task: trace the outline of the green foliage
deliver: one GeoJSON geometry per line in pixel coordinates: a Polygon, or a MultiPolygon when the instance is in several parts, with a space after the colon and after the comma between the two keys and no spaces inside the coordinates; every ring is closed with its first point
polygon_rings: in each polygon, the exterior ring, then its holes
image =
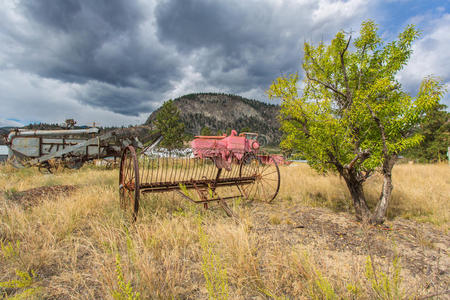
{"type": "Polygon", "coordinates": [[[9,259],[17,257],[19,257],[20,251],[20,242],[18,241],[17,240],[15,245],[10,242],[9,242],[6,244],[0,241],[1,251],[2,249],[2,254],[5,259],[9,259]]]}
{"type": "Polygon", "coordinates": [[[303,270],[303,274],[307,283],[309,295],[310,299],[338,299],[342,298],[337,295],[333,286],[329,279],[323,276],[321,273],[310,261],[309,255],[305,252],[300,259],[301,267],[303,270]]]}
{"type": "Polygon", "coordinates": [[[183,122],[180,121],[180,113],[177,107],[174,105],[173,100],[169,100],[164,103],[156,116],[155,125],[162,135],[164,137],[160,144],[161,146],[166,148],[170,150],[182,148],[183,146],[183,142],[185,139],[184,130],[185,126],[183,122]]]}
{"type": "Polygon", "coordinates": [[[340,31],[328,46],[322,43],[315,47],[305,42],[303,68],[306,73],[305,86],[299,95],[297,85],[299,78],[297,74],[281,77],[275,80],[268,91],[270,97],[279,97],[283,100],[280,116],[284,136],[281,145],[285,149],[295,150],[308,160],[312,167],[320,171],[336,169],[335,161],[344,166],[355,158],[355,154],[367,149],[371,154],[367,160],[358,163],[358,169],[373,169],[381,164],[383,159],[382,154],[383,143],[379,127],[375,119],[379,119],[386,132],[386,141],[389,153],[397,153],[418,144],[422,138],[418,134],[409,135],[425,113],[433,109],[438,104],[443,93],[442,84],[432,78],[425,79],[416,98],[411,97],[403,92],[400,85],[395,78],[396,73],[405,65],[411,53],[412,42],[418,37],[418,31],[411,24],[400,34],[398,39],[384,45],[378,35],[376,26],[371,20],[362,23],[359,37],[353,43],[354,51],[347,50],[352,39],[340,31]]]}
{"type": "MultiPolygon", "coordinates": [[[[35,282],[36,275],[33,269],[31,272],[23,271],[16,269],[15,272],[18,279],[14,279],[6,281],[0,282],[0,296],[6,297],[9,299],[29,299],[33,297],[40,289],[32,286],[35,282]],[[3,289],[11,290],[14,294],[9,296],[3,289]]],[[[9,261],[14,262],[19,262],[19,264],[23,264],[20,258],[20,242],[18,241],[14,244],[10,242],[6,244],[0,241],[1,250],[3,258],[9,261]]]]}
{"type": "MultiPolygon", "coordinates": [[[[411,97],[404,92],[395,77],[410,58],[412,42],[420,35],[413,25],[407,26],[397,39],[389,43],[383,43],[377,31],[377,27],[373,21],[362,22],[360,36],[352,42],[351,36],[342,31],[338,33],[328,46],[322,42],[316,47],[305,42],[303,65],[305,76],[303,88],[299,91],[298,87],[299,75],[293,74],[278,78],[273,82],[268,91],[269,98],[281,98],[282,102],[280,114],[281,128],[283,134],[281,148],[296,153],[307,160],[311,167],[320,172],[337,171],[346,179],[347,186],[361,185],[373,171],[394,159],[400,152],[419,144],[423,137],[413,131],[424,115],[433,110],[438,104],[444,92],[443,85],[432,77],[425,78],[416,97],[411,97]]],[[[353,199],[357,203],[356,193],[352,193],[353,199]]]]}
{"type": "Polygon", "coordinates": [[[366,277],[369,281],[372,289],[376,295],[377,299],[384,299],[388,300],[397,299],[403,299],[403,294],[400,288],[401,280],[400,271],[401,273],[401,268],[398,257],[395,257],[393,261],[393,271],[387,274],[380,270],[376,270],[372,260],[369,256],[366,261],[366,265],[365,272],[366,277]]]}
{"type": "Polygon", "coordinates": [[[200,135],[205,136],[211,136],[212,134],[211,129],[209,127],[205,126],[201,129],[200,134],[200,135]]]}
{"type": "Polygon", "coordinates": [[[35,295],[39,288],[31,287],[34,283],[34,279],[36,276],[35,272],[32,269],[31,273],[18,270],[16,270],[16,275],[18,279],[9,280],[9,281],[0,282],[0,295],[7,296],[5,292],[2,293],[2,289],[8,289],[16,291],[13,296],[8,296],[7,299],[29,299],[35,295]],[[21,290],[20,292],[17,290],[21,290]]]}
{"type": "Polygon", "coordinates": [[[229,299],[228,290],[228,282],[227,273],[224,267],[223,268],[220,260],[214,252],[209,240],[207,233],[205,233],[203,229],[200,220],[199,223],[199,241],[203,251],[202,258],[202,269],[204,277],[206,281],[207,290],[209,295],[209,299],[229,299]]]}
{"type": "Polygon", "coordinates": [[[339,299],[339,298],[330,282],[318,272],[316,275],[318,277],[312,282],[314,283],[310,286],[311,290],[311,294],[310,295],[312,299],[339,299]]]}
{"type": "Polygon", "coordinates": [[[241,133],[242,132],[252,132],[252,129],[250,127],[246,126],[244,127],[242,127],[239,132],[241,133]]]}
{"type": "Polygon", "coordinates": [[[450,144],[450,113],[446,111],[447,106],[443,104],[435,106],[433,110],[427,113],[420,123],[416,131],[418,134],[423,136],[423,141],[418,145],[408,150],[403,153],[407,158],[417,160],[420,162],[435,162],[445,160],[447,155],[448,147],[450,144]]]}
{"type": "Polygon", "coordinates": [[[117,281],[118,289],[115,289],[112,294],[113,298],[117,300],[135,300],[140,299],[140,294],[133,291],[132,287],[130,282],[126,282],[124,278],[123,271],[122,271],[120,255],[118,253],[116,256],[116,277],[117,281]]]}

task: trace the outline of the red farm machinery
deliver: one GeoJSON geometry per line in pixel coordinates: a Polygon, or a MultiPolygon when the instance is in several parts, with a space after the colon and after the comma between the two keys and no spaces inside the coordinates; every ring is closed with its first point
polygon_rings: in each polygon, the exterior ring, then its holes
{"type": "Polygon", "coordinates": [[[137,154],[133,146],[126,147],[122,153],[120,166],[119,183],[120,199],[122,208],[131,212],[133,220],[135,220],[139,209],[140,194],[174,191],[193,202],[203,204],[206,209],[209,203],[216,202],[223,208],[228,215],[234,215],[224,200],[242,197],[249,200],[255,199],[267,202],[273,201],[277,195],[280,187],[280,173],[278,165],[279,158],[263,153],[257,140],[258,135],[254,133],[243,133],[239,135],[233,130],[229,136],[196,136],[191,143],[191,148],[182,150],[169,150],[161,148],[157,148],[156,143],[137,154]],[[218,192],[218,188],[227,187],[233,192],[221,196],[218,192]],[[198,197],[191,196],[186,190],[195,190],[198,197]]]}

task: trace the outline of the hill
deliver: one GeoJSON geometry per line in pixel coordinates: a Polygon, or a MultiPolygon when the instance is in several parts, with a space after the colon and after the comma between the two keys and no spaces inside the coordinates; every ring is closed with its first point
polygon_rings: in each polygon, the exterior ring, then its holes
{"type": "MultiPolygon", "coordinates": [[[[269,104],[235,95],[211,93],[198,93],[194,94],[190,94],[174,99],[174,104],[179,108],[181,119],[185,124],[187,133],[194,135],[198,135],[203,127],[209,127],[214,134],[219,131],[224,132],[231,129],[237,130],[238,132],[244,129],[250,129],[250,131],[257,132],[265,137],[270,144],[278,144],[281,137],[279,130],[280,126],[277,117],[280,107],[276,105],[269,104]]],[[[150,125],[154,120],[159,109],[150,115],[145,124],[150,125]]]]}

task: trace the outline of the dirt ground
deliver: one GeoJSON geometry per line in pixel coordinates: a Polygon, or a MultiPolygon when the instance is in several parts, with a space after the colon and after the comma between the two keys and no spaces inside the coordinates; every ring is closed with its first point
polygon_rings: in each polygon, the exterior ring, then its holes
{"type": "Polygon", "coordinates": [[[5,194],[6,198],[21,206],[25,208],[29,208],[40,204],[46,199],[50,200],[55,199],[59,196],[64,195],[69,195],[80,187],[76,186],[70,185],[56,185],[54,186],[46,186],[34,188],[19,192],[10,192],[5,194]]]}
{"type": "Polygon", "coordinates": [[[281,207],[259,203],[252,208],[256,224],[253,230],[288,248],[298,244],[307,245],[325,255],[329,252],[331,260],[349,254],[356,257],[369,257],[392,260],[396,257],[400,258],[401,267],[413,278],[426,278],[427,282],[423,282],[424,288],[430,291],[436,290],[443,291],[447,290],[447,294],[450,298],[450,273],[450,236],[446,233],[436,229],[431,224],[419,223],[399,218],[392,221],[386,221],[384,226],[363,225],[355,220],[354,216],[347,213],[336,213],[324,208],[305,207],[300,205],[295,205],[288,207],[281,207]]]}

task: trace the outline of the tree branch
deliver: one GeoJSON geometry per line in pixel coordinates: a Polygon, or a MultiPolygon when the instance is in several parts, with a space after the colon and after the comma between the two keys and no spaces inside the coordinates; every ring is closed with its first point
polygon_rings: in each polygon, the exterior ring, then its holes
{"type": "Polygon", "coordinates": [[[323,74],[325,74],[325,71],[323,69],[317,62],[311,54],[310,57],[314,65],[316,65],[323,74]]]}
{"type": "Polygon", "coordinates": [[[366,171],[363,177],[363,179],[364,181],[368,179],[372,174],[374,172],[371,170],[367,170],[369,171],[366,171]]]}
{"type": "Polygon", "coordinates": [[[346,70],[344,59],[344,55],[348,48],[351,40],[351,36],[350,36],[347,42],[346,46],[340,54],[341,65],[344,77],[344,80],[346,88],[347,108],[351,103],[351,92],[349,87],[349,83],[346,70]]]}
{"type": "Polygon", "coordinates": [[[346,97],[343,93],[339,91],[334,87],[329,84],[323,82],[317,79],[311,77],[309,73],[307,72],[306,71],[306,75],[309,80],[316,82],[331,90],[342,97],[346,97]]]}
{"type": "Polygon", "coordinates": [[[374,120],[378,127],[379,127],[382,139],[383,147],[383,154],[386,160],[388,157],[388,150],[386,141],[386,137],[384,125],[383,125],[378,117],[375,113],[371,108],[369,104],[367,102],[367,106],[374,120]]]}
{"type": "Polygon", "coordinates": [[[361,162],[361,163],[365,161],[366,159],[370,157],[371,154],[369,150],[364,150],[366,151],[360,152],[354,157],[350,163],[345,165],[344,168],[348,170],[354,167],[354,165],[359,159],[361,162]]]}
{"type": "Polygon", "coordinates": [[[373,173],[372,169],[367,171],[362,171],[358,172],[358,176],[357,180],[361,183],[364,183],[373,173]]]}
{"type": "MultiPolygon", "coordinates": [[[[359,71],[358,80],[357,90],[359,90],[361,81],[362,73],[362,65],[359,71]]],[[[363,59],[365,52],[366,51],[367,43],[365,43],[363,49],[361,53],[361,60],[363,59]]]]}
{"type": "Polygon", "coordinates": [[[302,126],[302,130],[308,139],[311,136],[309,130],[307,126],[307,122],[306,120],[302,120],[294,117],[288,117],[283,120],[290,121],[294,121],[300,123],[302,126]]]}
{"type": "Polygon", "coordinates": [[[342,176],[344,168],[341,163],[337,160],[331,151],[327,150],[327,154],[331,161],[329,162],[332,163],[337,169],[338,171],[342,176]]]}

